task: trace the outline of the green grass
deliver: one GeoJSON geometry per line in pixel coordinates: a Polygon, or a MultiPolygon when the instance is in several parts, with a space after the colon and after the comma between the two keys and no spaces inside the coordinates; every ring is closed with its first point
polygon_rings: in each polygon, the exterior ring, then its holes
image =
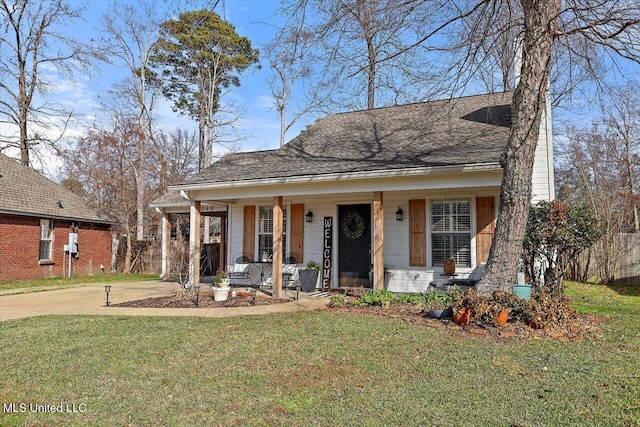
{"type": "Polygon", "coordinates": [[[119,282],[125,282],[154,280],[158,279],[158,274],[99,274],[97,275],[87,275],[69,278],[63,278],[58,276],[54,277],[42,278],[29,281],[20,281],[0,282],[0,295],[48,290],[74,287],[81,286],[88,284],[97,284],[119,282]]]}
{"type": "Polygon", "coordinates": [[[392,319],[345,312],[315,312],[220,319],[85,316],[32,318],[1,323],[2,345],[0,349],[0,402],[86,405],[85,413],[0,413],[0,425],[160,425],[164,426],[257,425],[320,425],[559,426],[640,426],[640,329],[638,323],[640,296],[621,294],[610,288],[571,284],[570,289],[582,312],[603,313],[599,339],[568,343],[547,339],[496,339],[466,335],[443,328],[428,328],[392,319]]]}

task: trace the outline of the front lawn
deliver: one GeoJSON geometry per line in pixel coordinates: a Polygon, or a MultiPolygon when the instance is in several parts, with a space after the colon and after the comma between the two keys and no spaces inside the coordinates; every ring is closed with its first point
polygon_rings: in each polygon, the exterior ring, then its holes
{"type": "Polygon", "coordinates": [[[583,313],[603,313],[599,339],[565,344],[551,339],[534,339],[477,337],[444,328],[430,328],[391,318],[344,312],[311,312],[235,318],[49,317],[0,322],[3,342],[0,351],[0,399],[3,404],[0,425],[196,425],[413,425],[636,426],[640,419],[640,327],[640,296],[600,286],[572,285],[569,290],[583,313]],[[46,413],[29,411],[32,404],[62,405],[63,410],[81,409],[85,412],[46,413]],[[25,404],[25,413],[7,413],[10,404],[25,404]]]}
{"type": "Polygon", "coordinates": [[[4,295],[12,293],[19,293],[49,290],[67,288],[92,284],[101,284],[106,283],[157,280],[158,274],[120,274],[108,274],[86,275],[68,278],[64,278],[59,276],[53,277],[43,278],[27,281],[20,281],[0,282],[0,295],[4,295]]]}

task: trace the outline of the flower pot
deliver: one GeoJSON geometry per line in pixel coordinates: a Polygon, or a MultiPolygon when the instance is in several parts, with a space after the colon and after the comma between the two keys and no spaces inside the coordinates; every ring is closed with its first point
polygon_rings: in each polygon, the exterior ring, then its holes
{"type": "Polygon", "coordinates": [[[212,289],[214,297],[214,301],[227,301],[230,290],[230,287],[218,287],[212,286],[212,289]]]}
{"type": "Polygon", "coordinates": [[[541,322],[532,320],[530,321],[529,322],[529,326],[533,329],[544,329],[544,325],[541,322]]]}
{"type": "Polygon", "coordinates": [[[502,327],[506,325],[508,319],[509,311],[510,310],[502,310],[496,317],[494,321],[495,321],[496,325],[502,327]]]}
{"type": "Polygon", "coordinates": [[[318,276],[318,272],[310,270],[300,270],[299,275],[301,287],[303,292],[312,292],[316,289],[316,285],[318,276]]]}
{"type": "Polygon", "coordinates": [[[443,309],[434,309],[430,310],[430,316],[437,319],[441,319],[451,317],[453,313],[452,314],[452,310],[449,306],[449,308],[443,309]]]}
{"type": "Polygon", "coordinates": [[[464,307],[455,312],[453,312],[453,316],[454,322],[458,325],[467,325],[470,323],[471,313],[471,309],[466,307],[464,307]]]}
{"type": "Polygon", "coordinates": [[[521,299],[529,299],[531,296],[531,292],[532,290],[531,285],[525,284],[521,285],[515,285],[514,288],[514,294],[521,299]]]}
{"type": "Polygon", "coordinates": [[[455,273],[456,265],[455,260],[453,259],[448,259],[444,261],[444,273],[447,275],[451,275],[455,273]]]}

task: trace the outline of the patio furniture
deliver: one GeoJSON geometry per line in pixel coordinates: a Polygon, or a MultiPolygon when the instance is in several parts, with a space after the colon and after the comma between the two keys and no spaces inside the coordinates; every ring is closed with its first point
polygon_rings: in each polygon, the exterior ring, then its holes
{"type": "Polygon", "coordinates": [[[291,254],[284,258],[282,270],[282,285],[284,289],[289,288],[295,288],[298,283],[299,273],[297,263],[297,257],[295,254],[291,254]]]}
{"type": "Polygon", "coordinates": [[[467,278],[457,278],[458,274],[454,273],[449,279],[445,279],[435,280],[430,282],[430,286],[441,289],[445,289],[452,286],[458,286],[467,288],[475,286],[482,276],[483,275],[486,264],[482,263],[471,271],[467,278]]]}
{"type": "Polygon", "coordinates": [[[239,285],[244,286],[250,286],[250,264],[251,260],[247,254],[241,254],[234,257],[235,261],[233,264],[229,266],[227,273],[229,280],[231,286],[239,285]]]}

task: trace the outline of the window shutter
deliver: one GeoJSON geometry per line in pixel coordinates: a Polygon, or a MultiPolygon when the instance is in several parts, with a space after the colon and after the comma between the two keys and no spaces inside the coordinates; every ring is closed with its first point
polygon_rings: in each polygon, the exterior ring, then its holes
{"type": "Polygon", "coordinates": [[[303,263],[304,237],[304,204],[292,204],[291,207],[290,222],[291,220],[290,229],[290,254],[295,255],[297,263],[303,263]]]}
{"type": "Polygon", "coordinates": [[[409,252],[410,266],[426,266],[426,208],[425,199],[419,200],[409,200],[409,217],[410,235],[409,252]]]}
{"type": "Polygon", "coordinates": [[[477,233],[476,238],[476,259],[477,265],[487,261],[494,234],[495,226],[495,197],[478,197],[476,200],[477,233]]]}
{"type": "Polygon", "coordinates": [[[256,214],[256,210],[255,206],[244,206],[243,234],[243,253],[247,255],[252,259],[254,259],[255,253],[255,234],[256,214]]]}

